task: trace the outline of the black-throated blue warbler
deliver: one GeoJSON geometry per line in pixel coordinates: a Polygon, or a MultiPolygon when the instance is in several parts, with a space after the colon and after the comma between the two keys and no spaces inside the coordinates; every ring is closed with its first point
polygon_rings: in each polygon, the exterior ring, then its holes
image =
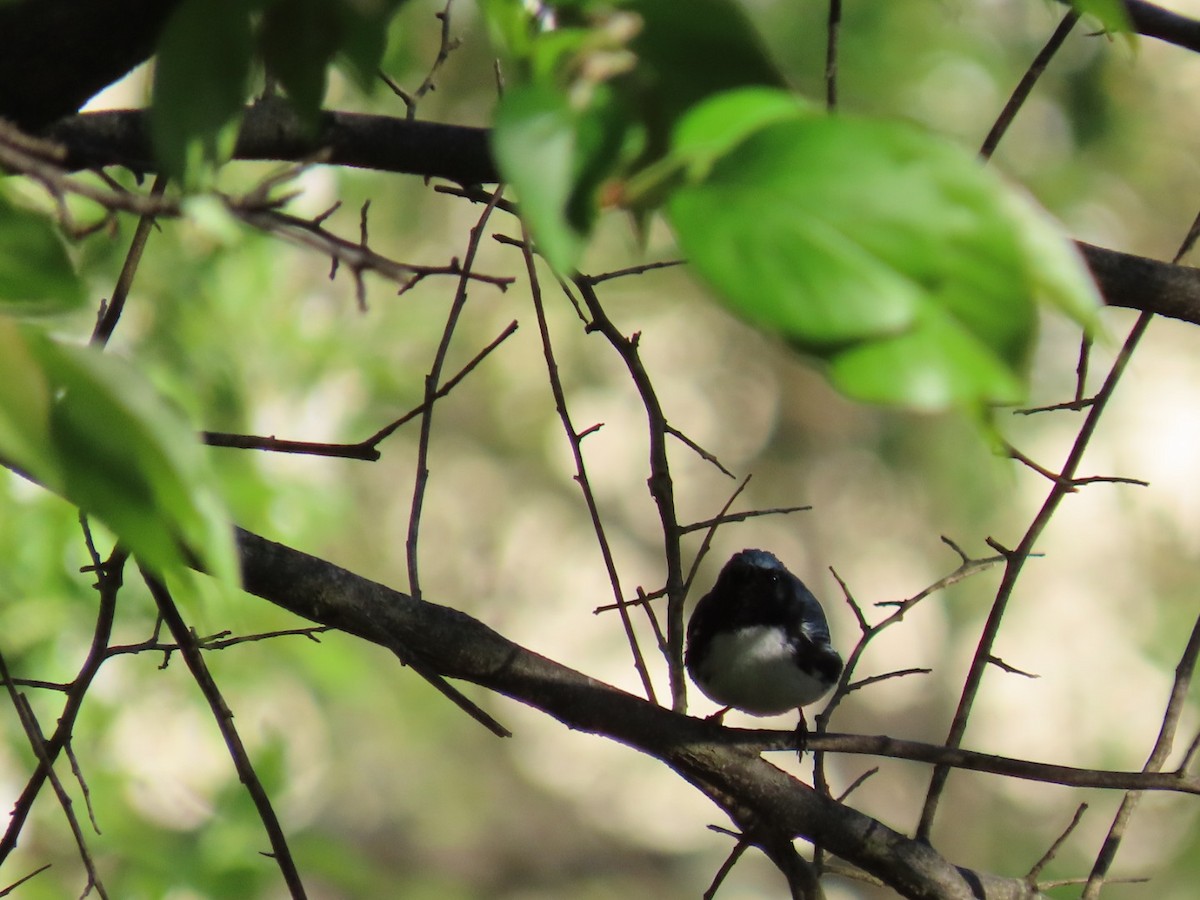
{"type": "Polygon", "coordinates": [[[796,708],[800,714],[798,733],[802,738],[807,732],[802,708],[824,696],[841,676],[844,661],[833,647],[823,608],[811,591],[770,552],[748,548],[734,555],[723,567],[712,590],[699,601],[688,623],[685,665],[693,680],[707,697],[726,708],[736,708],[757,716],[777,715],[796,708]]]}

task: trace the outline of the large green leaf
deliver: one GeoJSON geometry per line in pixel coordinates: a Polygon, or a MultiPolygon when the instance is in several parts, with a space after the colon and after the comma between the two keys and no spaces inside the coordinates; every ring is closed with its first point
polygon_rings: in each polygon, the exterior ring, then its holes
{"type": "Polygon", "coordinates": [[[192,431],[172,409],[165,405],[139,376],[116,359],[89,348],[61,345],[36,331],[0,317],[0,456],[52,490],[106,523],[132,552],[153,568],[166,572],[195,560],[216,576],[232,583],[236,578],[236,561],[230,525],[210,484],[201,447],[192,431]]]}
{"type": "Polygon", "coordinates": [[[1124,0],[1072,0],[1071,5],[1081,12],[1095,17],[1106,31],[1112,33],[1120,33],[1132,36],[1132,25],[1124,0]]]}
{"type": "Polygon", "coordinates": [[[954,407],[976,408],[983,404],[1015,404],[1024,397],[1025,389],[1021,374],[999,357],[994,350],[946,310],[927,303],[913,324],[900,334],[860,342],[830,357],[829,376],[834,385],[850,397],[866,402],[887,405],[901,404],[909,408],[924,411],[936,411],[954,407]]]}
{"type": "Polygon", "coordinates": [[[276,0],[268,8],[262,18],[259,29],[259,46],[268,72],[279,80],[303,122],[314,125],[326,91],[327,67],[342,40],[342,20],[335,5],[327,0],[276,0]]]}
{"type": "Polygon", "coordinates": [[[183,0],[169,19],[160,38],[153,82],[153,99],[150,125],[155,151],[165,170],[191,186],[203,181],[212,168],[231,157],[247,92],[253,46],[250,19],[253,5],[237,0],[183,0]]]}
{"type": "Polygon", "coordinates": [[[649,134],[647,159],[652,159],[665,149],[665,143],[679,118],[701,101],[733,89],[752,86],[784,87],[785,81],[740,5],[732,0],[689,0],[685,2],[665,2],[661,0],[628,0],[620,6],[640,17],[642,26],[630,45],[639,61],[629,80],[634,81],[649,134]]]}
{"type": "Polygon", "coordinates": [[[577,108],[558,91],[536,84],[530,84],[507,91],[498,109],[491,138],[493,154],[504,177],[516,190],[524,219],[528,224],[542,254],[560,273],[572,271],[597,214],[596,190],[618,155],[623,132],[620,114],[612,104],[612,94],[603,86],[597,86],[587,104],[577,108]]]}
{"type": "Polygon", "coordinates": [[[406,0],[340,0],[336,7],[340,23],[340,31],[337,52],[344,69],[352,76],[360,89],[368,92],[379,83],[379,68],[387,47],[388,25],[406,0]]]}
{"type": "Polygon", "coordinates": [[[729,109],[739,93],[702,106],[679,126],[674,163],[691,177],[670,196],[667,213],[691,264],[736,312],[830,362],[834,379],[848,393],[871,400],[921,407],[1005,403],[1018,399],[1036,323],[1034,299],[1041,296],[1089,325],[1100,300],[1078,254],[1031,202],[967,152],[905,124],[816,114],[799,108],[790,118],[755,92],[746,96],[758,113],[724,120],[712,114],[713,103],[729,109]],[[737,139],[720,142],[723,126],[737,139]]]}
{"type": "Polygon", "coordinates": [[[0,312],[18,315],[33,315],[57,312],[78,307],[84,301],[84,290],[58,231],[48,219],[31,211],[12,206],[0,193],[0,312]]]}

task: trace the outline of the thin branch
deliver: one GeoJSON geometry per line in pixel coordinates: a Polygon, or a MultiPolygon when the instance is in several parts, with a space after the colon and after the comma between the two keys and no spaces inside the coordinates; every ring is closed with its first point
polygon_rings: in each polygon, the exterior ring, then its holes
{"type": "Polygon", "coordinates": [[[812,510],[812,505],[784,507],[751,510],[735,513],[722,512],[719,516],[685,525],[680,527],[681,533],[686,534],[696,531],[714,528],[718,525],[741,522],[758,517],[780,515],[788,515],[796,512],[812,510]]]}
{"type": "MultiPolygon", "coordinates": [[[[377,446],[402,426],[423,413],[429,408],[429,403],[424,401],[366,439],[352,444],[335,444],[278,439],[273,436],[244,435],[219,432],[202,432],[202,438],[205,443],[214,446],[376,461],[382,456],[377,446]]],[[[515,319],[492,341],[482,349],[451,378],[440,384],[432,399],[433,403],[444,397],[492,352],[519,329],[515,319]]]]}
{"type": "Polygon", "coordinates": [[[1043,869],[1053,860],[1062,846],[1080,823],[1089,806],[1085,803],[1080,803],[1071,821],[1042,857],[1033,865],[1025,878],[1033,886],[1037,885],[1038,877],[1043,869]]]}
{"type": "MultiPolygon", "coordinates": [[[[1198,617],[1176,667],[1174,681],[1164,713],[1158,736],[1142,772],[1148,775],[1160,773],[1173,749],[1175,736],[1185,705],[1200,654],[1200,617],[1198,617]]],[[[1125,833],[1126,828],[1141,798],[1136,787],[1123,798],[1082,893],[1081,900],[1093,900],[1098,897],[1125,833]]]]}
{"type": "Polygon", "coordinates": [[[1071,9],[1064,17],[1046,44],[1031,63],[985,139],[979,154],[986,159],[990,158],[1020,109],[1032,91],[1033,87],[1044,72],[1050,61],[1063,44],[1082,14],[1077,9],[1071,9]]]}
{"type": "MultiPolygon", "coordinates": [[[[703,900],[714,900],[720,887],[739,860],[752,845],[745,835],[737,834],[734,846],[714,876],[709,886],[702,895],[703,900]]],[[[727,829],[713,829],[723,832],[727,833],[727,829]]]]}
{"type": "Polygon", "coordinates": [[[667,423],[656,390],[641,360],[638,345],[639,334],[627,338],[609,318],[597,294],[593,283],[587,276],[577,275],[574,282],[590,316],[592,329],[603,335],[624,362],[646,412],[649,449],[649,476],[647,484],[659,514],[666,572],[664,587],[667,598],[666,629],[666,655],[673,710],[680,711],[686,708],[686,680],[683,667],[685,582],[683,576],[681,536],[674,499],[674,484],[667,451],[667,423]]]}
{"type": "MultiPolygon", "coordinates": [[[[106,305],[102,305],[90,342],[91,344],[102,347],[106,345],[120,318],[130,289],[151,231],[155,226],[156,217],[151,214],[145,214],[140,217],[111,298],[106,305]]],[[[161,173],[155,177],[150,193],[151,199],[160,199],[163,195],[169,178],[161,173]]]]}
{"type": "Polygon", "coordinates": [[[723,465],[717,457],[707,451],[685,434],[666,423],[665,425],[666,432],[678,440],[694,452],[702,459],[716,467],[720,472],[731,479],[735,479],[735,475],[723,465]]]}
{"type": "Polygon", "coordinates": [[[7,897],[17,888],[31,880],[33,878],[51,868],[51,864],[48,863],[36,869],[0,890],[0,897],[7,897]]]}
{"type": "Polygon", "coordinates": [[[457,323],[467,300],[467,288],[471,277],[471,273],[485,227],[502,192],[502,187],[498,187],[494,193],[492,202],[487,205],[470,232],[457,289],[449,310],[446,323],[429,371],[425,379],[425,392],[418,445],[415,481],[406,541],[406,558],[411,591],[415,597],[420,597],[420,591],[417,548],[422,509],[429,475],[428,461],[432,430],[433,406],[438,392],[441,375],[457,323]]]}
{"type": "Polygon", "coordinates": [[[208,703],[232,759],[240,780],[250,796],[266,831],[272,848],[272,856],[279,868],[292,898],[303,900],[307,895],[282,828],[233,722],[233,716],[205,663],[195,634],[187,627],[165,585],[143,570],[143,577],[158,607],[159,612],[175,640],[187,667],[208,703]]]}
{"type": "MultiPolygon", "coordinates": [[[[1200,776],[1174,772],[1095,769],[1046,763],[885,736],[826,732],[808,734],[806,749],[828,753],[875,756],[915,762],[1069,787],[1127,791],[1156,791],[1200,796],[1200,776]]],[[[720,742],[756,752],[796,752],[796,730],[750,729],[724,727],[720,742]]]]}
{"type": "Polygon", "coordinates": [[[826,90],[826,108],[831,111],[836,110],[838,103],[838,44],[842,14],[842,0],[829,0],[827,23],[826,53],[824,74],[826,90]]]}
{"type": "Polygon", "coordinates": [[[850,795],[869,779],[877,774],[880,770],[877,765],[864,771],[849,784],[836,799],[839,802],[845,802],[850,795]]]}
{"type": "MultiPolygon", "coordinates": [[[[51,767],[70,739],[85,697],[106,657],[106,650],[111,636],[117,597],[122,584],[122,571],[126,558],[124,552],[116,549],[107,561],[101,562],[95,553],[94,546],[89,535],[88,547],[93,556],[93,566],[98,576],[98,588],[100,599],[90,649],[80,669],[70,686],[53,734],[44,744],[45,762],[41,762],[11,809],[9,825],[0,841],[0,866],[7,859],[15,847],[38,794],[51,773],[51,767]]],[[[81,518],[87,535],[86,520],[81,518]]]]}
{"type": "Polygon", "coordinates": [[[0,653],[0,677],[7,686],[7,691],[39,765],[38,771],[44,771],[58,800],[73,836],[80,857],[88,877],[84,895],[94,888],[102,900],[107,900],[108,895],[98,874],[81,827],[73,808],[73,801],[58,777],[43,734],[27,698],[18,692],[12,682],[4,657],[0,653]]]}
{"type": "Polygon", "coordinates": [[[678,259],[658,261],[635,265],[599,274],[586,276],[592,285],[597,285],[606,281],[621,278],[640,275],[648,272],[666,268],[671,268],[686,265],[686,260],[678,259]]]}
{"type": "MultiPolygon", "coordinates": [[[[1153,317],[1151,313],[1142,313],[1128,335],[1082,424],[1056,482],[1016,548],[1006,560],[1005,570],[988,618],[981,633],[973,660],[965,679],[958,706],[945,741],[946,745],[956,747],[960,744],[986,669],[993,656],[993,647],[1016,582],[1042,533],[1070,490],[1070,485],[1101,416],[1114,392],[1131,357],[1153,317]]],[[[938,804],[950,771],[946,766],[938,766],[932,774],[917,830],[918,839],[929,840],[938,804]]]]}
{"type": "Polygon", "coordinates": [[[924,675],[932,673],[932,668],[916,667],[898,670],[867,677],[847,685],[845,693],[848,694],[886,680],[913,675],[924,675]]]}
{"type": "Polygon", "coordinates": [[[418,88],[411,94],[405,91],[391,78],[380,71],[380,76],[388,86],[406,105],[406,118],[410,121],[415,119],[418,102],[427,94],[435,89],[434,79],[437,72],[450,56],[461,44],[460,40],[450,37],[450,11],[453,0],[448,0],[442,10],[434,15],[441,22],[440,40],[438,52],[426,76],[418,88]]]}
{"type": "Polygon", "coordinates": [[[655,689],[636,634],[621,584],[620,578],[595,497],[592,490],[582,449],[582,438],[585,433],[576,429],[571,418],[554,351],[533,249],[526,233],[518,244],[529,281],[531,298],[537,321],[548,381],[557,413],[571,449],[575,470],[575,480],[580,488],[609,580],[628,646],[645,695],[652,702],[657,702],[655,689]]]}

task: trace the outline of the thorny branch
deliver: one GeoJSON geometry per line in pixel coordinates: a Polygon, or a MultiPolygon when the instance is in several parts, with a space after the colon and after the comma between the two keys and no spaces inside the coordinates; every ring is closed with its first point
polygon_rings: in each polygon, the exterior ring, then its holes
{"type": "MultiPolygon", "coordinates": [[[[588,475],[581,442],[588,432],[577,430],[571,418],[554,351],[533,249],[527,234],[523,234],[519,246],[529,282],[530,293],[537,321],[549,384],[559,418],[570,445],[576,472],[575,479],[580,488],[615,598],[615,602],[633,659],[635,669],[640,679],[647,698],[652,702],[657,702],[654,686],[635,631],[616,565],[588,475]]],[[[647,613],[653,619],[649,606],[643,606],[647,613]]]]}

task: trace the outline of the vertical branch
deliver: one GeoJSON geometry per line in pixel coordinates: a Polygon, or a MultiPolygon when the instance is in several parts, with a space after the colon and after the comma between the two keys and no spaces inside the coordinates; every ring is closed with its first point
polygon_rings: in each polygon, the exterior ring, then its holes
{"type": "Polygon", "coordinates": [[[467,288],[483,231],[502,194],[503,187],[499,186],[491,196],[475,226],[471,229],[456,292],[452,302],[445,327],[429,372],[426,377],[414,490],[406,542],[406,556],[411,595],[417,599],[421,598],[418,567],[418,538],[425,491],[429,475],[428,460],[434,405],[439,389],[439,382],[454,331],[467,299],[467,288]]]}
{"type": "MultiPolygon", "coordinates": [[[[1002,580],[980,638],[960,696],[960,700],[945,742],[946,747],[956,748],[960,746],[984,674],[993,657],[993,646],[1017,580],[1037,541],[1064,498],[1075,489],[1073,479],[1096,427],[1131,357],[1153,317],[1153,313],[1142,313],[1134,324],[1086,416],[1059,476],[1055,480],[1047,497],[1015,550],[1005,551],[1006,563],[1002,580]]],[[[917,831],[917,838],[928,843],[938,804],[950,771],[947,765],[939,765],[933,770],[917,831]]]]}
{"type": "Polygon", "coordinates": [[[255,771],[233,722],[233,717],[204,661],[198,639],[185,623],[165,585],[143,569],[143,578],[156,602],[161,616],[177,644],[186,665],[208,703],[229,751],[239,777],[253,801],[266,831],[272,848],[272,855],[280,869],[291,897],[301,900],[307,896],[285,836],[265,790],[255,771]]]}
{"type": "Polygon", "coordinates": [[[526,268],[550,384],[557,411],[570,444],[577,473],[575,479],[580,486],[595,531],[602,555],[614,592],[616,604],[633,657],[635,668],[642,682],[647,698],[652,702],[657,702],[653,684],[636,636],[617,570],[588,478],[581,445],[582,436],[575,428],[570,417],[553,349],[532,247],[526,232],[519,244],[526,268]]]}
{"type": "Polygon", "coordinates": [[[664,544],[664,553],[667,569],[665,587],[667,599],[667,656],[673,709],[681,713],[686,707],[686,682],[683,665],[684,635],[684,603],[686,596],[680,540],[682,534],[677,517],[674,499],[674,487],[666,449],[668,432],[664,414],[651,380],[640,360],[636,335],[631,339],[625,337],[608,317],[597,295],[593,284],[586,276],[578,275],[575,283],[592,319],[592,327],[604,335],[620,355],[625,363],[646,410],[649,428],[650,476],[647,483],[660,515],[664,544]]]}
{"type": "Polygon", "coordinates": [[[45,757],[27,783],[11,811],[9,825],[0,841],[0,866],[14,849],[37,796],[50,774],[50,768],[69,741],[86,695],[105,658],[112,632],[118,594],[123,582],[122,569],[127,556],[120,550],[114,552],[108,561],[101,563],[93,556],[98,582],[100,601],[90,649],[76,677],[69,686],[65,702],[54,732],[44,744],[45,757]]]}
{"type": "Polygon", "coordinates": [[[837,108],[838,100],[837,79],[838,73],[838,46],[842,13],[842,5],[841,0],[829,0],[827,28],[826,60],[825,64],[826,104],[828,110],[832,111],[837,108]]]}
{"type": "MultiPolygon", "coordinates": [[[[945,745],[956,748],[960,745],[971,709],[986,667],[993,658],[992,648],[1015,583],[1036,541],[1067,494],[1075,489],[1074,475],[1102,415],[1132,355],[1153,318],[1153,312],[1142,312],[1131,329],[1111,367],[1105,381],[1095,396],[1061,472],[1054,480],[1050,493],[1016,549],[1005,553],[1007,560],[1004,575],[977,647],[945,745]]],[[[937,806],[950,771],[944,764],[933,770],[916,837],[928,843],[937,806]]],[[[1188,252],[1200,236],[1200,214],[1197,215],[1172,260],[1175,264],[1188,252]]]]}
{"type": "Polygon", "coordinates": [[[0,678],[6,686],[11,700],[39,764],[39,770],[44,770],[61,805],[88,876],[88,883],[84,896],[94,887],[101,900],[107,900],[108,894],[100,879],[77,817],[73,809],[73,801],[53,769],[53,763],[48,754],[48,750],[44,735],[26,696],[18,692],[12,680],[5,660],[0,653],[0,678]]]}
{"type": "MultiPolygon", "coordinates": [[[[1161,772],[1173,748],[1176,731],[1187,697],[1200,653],[1200,618],[1197,618],[1187,644],[1175,671],[1175,677],[1156,742],[1142,772],[1161,772]]],[[[1124,796],[1081,895],[1081,900],[1093,900],[1098,897],[1106,875],[1116,855],[1128,824],[1141,798],[1141,792],[1131,791],[1124,796]]]]}

